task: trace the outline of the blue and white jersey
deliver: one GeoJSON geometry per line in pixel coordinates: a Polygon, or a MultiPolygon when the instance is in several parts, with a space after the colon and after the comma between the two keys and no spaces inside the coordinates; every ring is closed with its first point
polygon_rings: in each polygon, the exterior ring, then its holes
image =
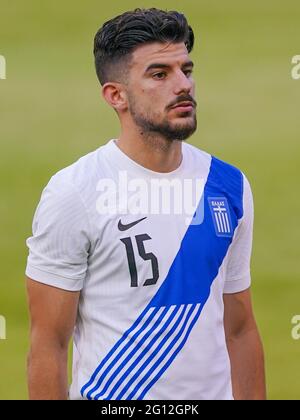
{"type": "Polygon", "coordinates": [[[129,400],[171,400],[232,399],[230,365],[225,339],[223,320],[224,313],[223,294],[243,291],[250,286],[250,261],[252,241],[253,209],[251,189],[244,175],[237,169],[186,143],[182,144],[182,164],[172,173],[156,173],[137,164],[120,150],[113,140],[54,175],[44,190],[33,220],[33,236],[26,241],[30,251],[26,271],[27,276],[37,281],[70,291],[81,291],[74,337],[73,370],[70,399],[129,400]],[[168,198],[170,206],[162,209],[157,204],[159,197],[166,199],[169,185],[175,188],[168,198]],[[187,201],[186,191],[193,191],[193,201],[180,209],[180,204],[187,201]],[[153,184],[162,186],[162,195],[153,192],[153,184]],[[190,187],[194,181],[197,188],[190,187]]]}

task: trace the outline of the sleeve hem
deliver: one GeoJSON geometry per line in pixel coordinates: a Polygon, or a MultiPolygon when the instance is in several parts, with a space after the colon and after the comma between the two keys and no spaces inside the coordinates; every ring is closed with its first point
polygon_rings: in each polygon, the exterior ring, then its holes
{"type": "Polygon", "coordinates": [[[80,291],[83,287],[84,279],[72,279],[68,278],[52,273],[47,272],[28,264],[27,265],[25,274],[34,281],[65,290],[70,291],[80,291]]]}
{"type": "Polygon", "coordinates": [[[230,281],[226,281],[224,287],[223,293],[225,294],[229,294],[241,292],[249,288],[251,284],[251,279],[250,274],[241,278],[230,281]]]}

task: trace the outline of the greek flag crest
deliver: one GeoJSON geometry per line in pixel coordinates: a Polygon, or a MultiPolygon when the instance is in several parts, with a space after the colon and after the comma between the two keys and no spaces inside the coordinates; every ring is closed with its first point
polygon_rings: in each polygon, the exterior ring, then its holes
{"type": "Polygon", "coordinates": [[[230,213],[228,202],[225,197],[209,197],[208,200],[211,212],[216,233],[217,236],[224,237],[233,237],[233,232],[230,213]]]}

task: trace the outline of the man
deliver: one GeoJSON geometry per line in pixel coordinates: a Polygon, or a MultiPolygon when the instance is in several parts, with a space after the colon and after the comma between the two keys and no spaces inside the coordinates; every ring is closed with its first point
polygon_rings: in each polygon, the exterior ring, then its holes
{"type": "Polygon", "coordinates": [[[31,346],[28,363],[29,394],[32,399],[64,399],[68,398],[67,379],[67,356],[68,344],[74,329],[73,374],[69,399],[183,399],[265,399],[263,352],[251,306],[250,291],[250,262],[253,214],[251,191],[247,180],[239,170],[184,142],[196,129],[196,101],[192,74],[193,64],[189,56],[194,42],[193,32],[182,13],[135,9],[106,22],[96,35],[94,49],[96,69],[104,99],[117,113],[121,126],[121,135],[56,174],[45,188],[33,221],[33,236],[27,240],[30,251],[26,270],[31,318],[31,346]],[[176,186],[174,196],[170,200],[178,211],[163,211],[152,193],[153,180],[176,186]],[[191,211],[179,211],[182,197],[182,181],[197,181],[196,201],[191,211]]]}

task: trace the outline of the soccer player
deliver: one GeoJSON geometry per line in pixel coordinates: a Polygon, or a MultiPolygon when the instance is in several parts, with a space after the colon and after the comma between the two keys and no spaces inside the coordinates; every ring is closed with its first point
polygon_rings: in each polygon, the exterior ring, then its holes
{"type": "Polygon", "coordinates": [[[104,99],[116,111],[121,127],[120,135],[53,176],[44,190],[33,220],[33,236],[28,239],[29,255],[26,270],[31,318],[31,346],[28,361],[29,394],[31,399],[79,399],[138,400],[265,399],[263,350],[252,310],[250,294],[250,259],[252,242],[253,212],[252,196],[248,181],[240,170],[184,142],[197,130],[195,85],[192,75],[193,63],[189,55],[194,45],[194,34],[184,15],[175,11],[168,12],[152,8],[127,12],[105,23],[95,36],[94,45],[95,64],[104,99]],[[72,384],[68,391],[67,364],[68,343],[74,335],[72,384]],[[170,206],[160,207],[160,199],[170,206]],[[164,189],[157,191],[157,185],[163,185],[164,189]],[[168,194],[168,186],[172,186],[172,194],[168,194]],[[188,199],[193,189],[193,200],[188,199]]]}

